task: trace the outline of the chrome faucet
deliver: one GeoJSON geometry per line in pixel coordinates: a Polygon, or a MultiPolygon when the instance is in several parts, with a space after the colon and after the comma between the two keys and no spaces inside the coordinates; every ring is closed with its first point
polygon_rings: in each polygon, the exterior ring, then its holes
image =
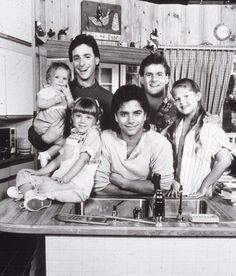
{"type": "Polygon", "coordinates": [[[165,199],[161,189],[160,184],[161,176],[158,174],[154,174],[152,178],[152,183],[154,184],[154,188],[153,205],[153,218],[156,222],[160,222],[164,218],[165,208],[165,199]]]}
{"type": "Polygon", "coordinates": [[[123,200],[122,200],[115,205],[113,205],[112,216],[115,217],[117,216],[117,207],[125,201],[123,200]]]}
{"type": "Polygon", "coordinates": [[[179,194],[179,204],[178,213],[177,217],[178,221],[183,221],[183,217],[182,210],[183,212],[182,207],[182,203],[183,191],[183,187],[180,183],[179,194]]]}

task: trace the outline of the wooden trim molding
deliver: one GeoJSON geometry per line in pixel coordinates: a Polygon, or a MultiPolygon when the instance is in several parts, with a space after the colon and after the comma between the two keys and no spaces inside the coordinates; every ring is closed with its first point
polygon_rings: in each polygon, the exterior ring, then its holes
{"type": "MultiPolygon", "coordinates": [[[[99,45],[100,54],[101,58],[100,57],[100,62],[104,63],[121,64],[134,65],[139,66],[144,58],[150,54],[149,50],[142,48],[127,47],[104,45],[99,45]]],[[[70,41],[48,40],[45,44],[39,47],[38,53],[41,58],[53,58],[58,59],[62,58],[67,59],[68,57],[68,52],[70,41]]],[[[172,45],[170,46],[166,46],[160,45],[159,49],[161,53],[165,49],[188,49],[211,50],[235,50],[235,48],[230,47],[208,46],[203,45],[195,46],[176,46],[172,45]]]]}
{"type": "Polygon", "coordinates": [[[32,43],[30,42],[24,41],[26,40],[19,39],[15,37],[1,33],[0,32],[0,37],[14,42],[17,43],[30,47],[32,46],[32,43]]]}

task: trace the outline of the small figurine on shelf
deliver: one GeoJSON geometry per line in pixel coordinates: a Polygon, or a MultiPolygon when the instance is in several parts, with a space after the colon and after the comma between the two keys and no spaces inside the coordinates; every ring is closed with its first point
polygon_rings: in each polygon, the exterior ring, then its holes
{"type": "Polygon", "coordinates": [[[47,34],[49,40],[50,39],[54,39],[56,33],[54,32],[56,31],[54,31],[50,28],[47,34]]]}
{"type": "Polygon", "coordinates": [[[158,49],[159,44],[158,39],[157,28],[154,28],[156,29],[152,31],[150,35],[150,39],[148,41],[147,39],[147,44],[144,48],[148,49],[149,50],[153,53],[156,52],[157,48],[158,49]]]}
{"type": "Polygon", "coordinates": [[[58,40],[63,40],[63,41],[67,40],[67,31],[69,28],[68,27],[64,29],[60,29],[58,33],[58,40]]]}
{"type": "Polygon", "coordinates": [[[47,32],[43,30],[42,23],[39,21],[35,21],[35,32],[36,46],[39,46],[47,42],[48,39],[53,39],[55,35],[55,32],[51,29],[46,33],[47,32]]]}
{"type": "Polygon", "coordinates": [[[39,21],[35,21],[35,32],[36,46],[38,46],[43,44],[47,41],[47,37],[46,33],[43,29],[42,27],[42,23],[39,21]]]}

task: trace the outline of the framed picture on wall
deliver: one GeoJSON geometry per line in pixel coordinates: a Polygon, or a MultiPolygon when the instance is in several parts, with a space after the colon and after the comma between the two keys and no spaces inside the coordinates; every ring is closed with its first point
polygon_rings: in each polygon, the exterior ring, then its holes
{"type": "Polygon", "coordinates": [[[121,5],[116,5],[104,3],[89,1],[81,1],[81,11],[82,15],[81,16],[82,20],[81,25],[81,29],[82,33],[93,35],[95,39],[101,40],[116,41],[120,41],[121,37],[121,5]]]}

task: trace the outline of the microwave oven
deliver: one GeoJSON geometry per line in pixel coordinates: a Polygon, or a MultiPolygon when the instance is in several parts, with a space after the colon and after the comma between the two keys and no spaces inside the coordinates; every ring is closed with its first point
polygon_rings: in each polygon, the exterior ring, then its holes
{"type": "Polygon", "coordinates": [[[15,154],[16,152],[17,137],[16,136],[16,128],[6,127],[0,127],[0,148],[10,148],[11,150],[11,154],[15,154]]]}

